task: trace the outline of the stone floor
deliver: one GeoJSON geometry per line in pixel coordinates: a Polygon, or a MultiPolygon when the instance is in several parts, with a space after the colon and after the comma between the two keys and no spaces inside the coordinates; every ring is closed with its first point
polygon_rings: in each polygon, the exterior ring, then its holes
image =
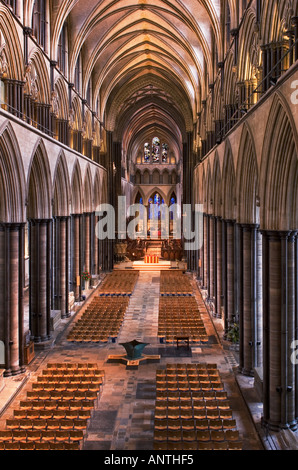
{"type": "MultiPolygon", "coordinates": [[[[73,323],[80,315],[79,308],[70,320],[63,320],[56,333],[52,347],[48,350],[36,351],[36,355],[24,375],[13,378],[5,378],[5,386],[0,395],[0,429],[4,429],[6,419],[12,416],[13,410],[18,407],[18,402],[25,397],[31,383],[41,372],[48,362],[96,362],[105,372],[105,381],[100,399],[90,421],[83,447],[84,450],[120,450],[132,451],[153,449],[153,432],[155,401],[155,377],[157,368],[162,368],[169,363],[190,363],[205,362],[217,364],[230,399],[231,405],[243,443],[244,450],[251,451],[269,449],[268,440],[262,435],[259,424],[261,417],[261,405],[256,398],[251,380],[237,375],[237,354],[226,347],[222,339],[221,322],[214,320],[207,312],[203,317],[210,340],[206,345],[187,348],[181,345],[178,350],[175,345],[161,344],[157,338],[160,272],[140,272],[139,278],[130,302],[120,334],[116,341],[103,345],[72,344],[66,341],[66,336],[73,323]],[[142,364],[135,370],[127,370],[126,365],[108,362],[108,356],[126,353],[120,343],[133,340],[150,343],[145,349],[146,355],[160,355],[160,363],[142,364]]],[[[196,283],[193,281],[194,295],[200,295],[196,283]]]]}

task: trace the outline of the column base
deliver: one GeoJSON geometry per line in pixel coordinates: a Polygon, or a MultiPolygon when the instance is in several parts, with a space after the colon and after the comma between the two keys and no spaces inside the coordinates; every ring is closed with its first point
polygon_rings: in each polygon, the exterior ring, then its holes
{"type": "Polygon", "coordinates": [[[241,374],[248,377],[254,377],[255,374],[253,369],[247,369],[243,367],[239,367],[239,369],[238,369],[241,374]]]}
{"type": "Polygon", "coordinates": [[[268,421],[263,418],[262,417],[262,422],[261,420],[262,427],[269,431],[278,432],[279,432],[287,430],[296,431],[298,428],[298,424],[296,420],[293,421],[289,423],[283,424],[268,420],[268,421]]]}

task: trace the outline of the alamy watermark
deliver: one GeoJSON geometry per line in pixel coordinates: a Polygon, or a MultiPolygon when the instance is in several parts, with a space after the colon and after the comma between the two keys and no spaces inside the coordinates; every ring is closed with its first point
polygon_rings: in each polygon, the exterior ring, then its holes
{"type": "Polygon", "coordinates": [[[119,196],[118,201],[117,215],[115,208],[109,204],[101,204],[96,210],[96,215],[99,219],[96,228],[96,235],[99,240],[124,240],[128,238],[133,240],[150,238],[155,239],[168,240],[170,237],[177,240],[183,239],[185,250],[190,251],[195,251],[201,249],[203,245],[203,205],[194,205],[184,204],[182,208],[179,204],[174,204],[170,206],[163,204],[150,204],[148,208],[141,204],[133,204],[127,208],[125,196],[119,196]],[[116,220],[117,222],[117,235],[116,232],[116,220]]]}

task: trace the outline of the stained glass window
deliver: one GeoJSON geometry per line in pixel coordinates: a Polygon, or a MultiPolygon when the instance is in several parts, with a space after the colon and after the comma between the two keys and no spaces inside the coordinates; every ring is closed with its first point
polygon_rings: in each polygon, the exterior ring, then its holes
{"type": "Polygon", "coordinates": [[[160,139],[157,137],[155,137],[152,142],[152,159],[153,163],[159,163],[160,161],[160,139]]]}
{"type": "Polygon", "coordinates": [[[169,150],[168,144],[163,143],[162,148],[162,163],[167,163],[168,159],[168,148],[169,150]]]}
{"type": "Polygon", "coordinates": [[[144,162],[146,163],[150,163],[151,152],[150,149],[150,145],[149,143],[145,143],[144,148],[144,162]]]}

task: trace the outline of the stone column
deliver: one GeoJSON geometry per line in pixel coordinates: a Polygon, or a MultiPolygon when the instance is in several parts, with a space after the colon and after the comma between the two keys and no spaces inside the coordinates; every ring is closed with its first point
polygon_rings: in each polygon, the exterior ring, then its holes
{"type": "Polygon", "coordinates": [[[15,376],[25,371],[24,362],[24,311],[23,298],[24,278],[23,274],[24,264],[24,224],[14,224],[0,224],[0,280],[3,291],[2,301],[0,305],[0,337],[5,346],[5,376],[15,376]]]}
{"type": "Polygon", "coordinates": [[[68,235],[69,217],[54,217],[54,236],[53,271],[53,310],[61,310],[61,318],[67,318],[70,316],[69,309],[69,287],[68,270],[69,250],[68,235]]]}
{"type": "Polygon", "coordinates": [[[204,236],[203,257],[203,288],[204,290],[208,289],[208,227],[209,223],[207,214],[204,214],[204,236]]]}
{"type": "Polygon", "coordinates": [[[215,271],[216,280],[215,305],[215,312],[217,317],[220,318],[222,317],[222,309],[221,311],[222,303],[222,259],[223,255],[222,248],[223,224],[221,217],[216,217],[215,224],[216,222],[216,248],[215,271]]]}
{"type": "Polygon", "coordinates": [[[209,268],[209,275],[210,279],[209,290],[209,298],[212,303],[214,302],[215,292],[214,288],[215,286],[215,279],[214,264],[215,256],[214,258],[215,236],[215,219],[213,215],[212,215],[210,216],[209,217],[209,268]]]}
{"type": "Polygon", "coordinates": [[[82,214],[73,214],[71,217],[71,252],[72,266],[71,266],[73,290],[76,302],[79,302],[81,299],[81,279],[80,281],[81,273],[81,255],[80,257],[81,251],[81,224],[82,214]]]}
{"type": "Polygon", "coordinates": [[[242,315],[241,319],[242,339],[240,346],[240,370],[245,375],[254,376],[254,369],[257,365],[257,345],[258,341],[257,320],[258,295],[257,276],[257,239],[258,225],[246,224],[242,226],[242,268],[243,272],[242,276],[243,282],[243,286],[242,305],[240,310],[242,315]]]}
{"type": "Polygon", "coordinates": [[[29,221],[30,243],[30,272],[29,276],[30,280],[29,284],[30,288],[30,327],[33,340],[37,343],[47,342],[51,338],[50,325],[51,303],[51,228],[52,220],[39,220],[33,219],[29,221]]]}
{"type": "MultiPolygon", "coordinates": [[[[83,271],[87,271],[87,272],[91,273],[91,214],[89,213],[84,213],[83,217],[84,223],[84,255],[82,266],[83,264],[83,271]]],[[[83,280],[85,289],[88,286],[88,282],[84,282],[83,280]]]]}
{"type": "Polygon", "coordinates": [[[264,321],[264,356],[263,366],[264,409],[263,424],[269,429],[275,431],[291,428],[293,430],[297,430],[297,417],[296,400],[297,390],[296,386],[297,376],[297,367],[292,359],[293,355],[292,342],[296,340],[297,318],[297,259],[296,255],[297,233],[289,231],[280,232],[276,231],[263,231],[263,299],[264,321]]]}
{"type": "Polygon", "coordinates": [[[226,288],[226,301],[227,309],[226,314],[227,326],[234,321],[235,313],[235,221],[230,220],[226,220],[226,263],[227,267],[226,288]]]}

